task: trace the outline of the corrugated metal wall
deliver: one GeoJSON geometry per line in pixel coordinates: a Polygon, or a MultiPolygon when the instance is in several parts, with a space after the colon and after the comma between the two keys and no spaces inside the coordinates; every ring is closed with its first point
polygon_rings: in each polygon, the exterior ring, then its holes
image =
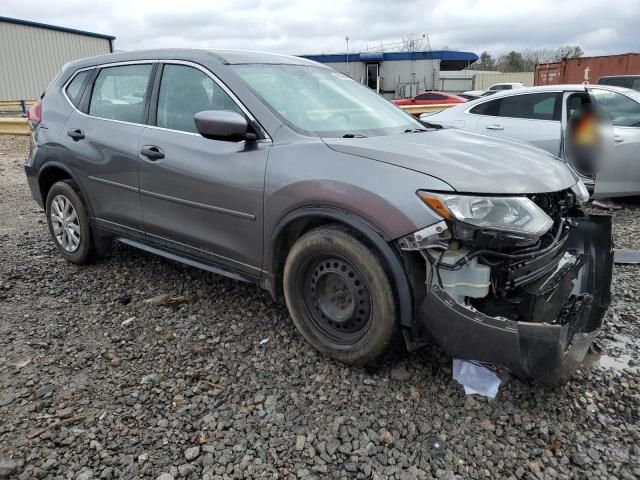
{"type": "Polygon", "coordinates": [[[465,75],[455,76],[449,76],[443,77],[441,74],[440,79],[439,90],[440,90],[452,93],[461,93],[465,91],[473,90],[473,83],[474,77],[465,75]]]}
{"type": "Polygon", "coordinates": [[[0,101],[27,100],[33,100],[37,99],[49,83],[59,72],[62,66],[68,61],[103,54],[110,52],[109,40],[105,39],[0,21],[0,101]]]}
{"type": "Polygon", "coordinates": [[[481,90],[486,89],[497,83],[505,83],[518,82],[527,87],[534,85],[534,72],[514,72],[512,73],[485,73],[487,74],[480,73],[476,74],[474,81],[474,90],[481,90]]]}
{"type": "MultiPolygon", "coordinates": [[[[387,60],[379,62],[380,90],[386,98],[392,99],[402,96],[400,90],[406,85],[414,85],[412,96],[422,91],[434,89],[439,80],[439,64],[438,60],[392,61],[387,60]]],[[[359,60],[356,55],[356,61],[354,62],[328,63],[326,65],[350,76],[361,83],[366,83],[366,63],[359,60]]]]}

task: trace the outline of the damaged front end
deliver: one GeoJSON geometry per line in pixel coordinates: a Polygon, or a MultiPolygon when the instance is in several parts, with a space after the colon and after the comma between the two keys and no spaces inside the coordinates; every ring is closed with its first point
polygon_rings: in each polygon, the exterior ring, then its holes
{"type": "Polygon", "coordinates": [[[578,207],[575,192],[569,191],[530,195],[526,203],[510,204],[502,200],[491,200],[494,218],[497,204],[501,215],[511,214],[516,227],[492,228],[478,221],[473,224],[458,219],[474,210],[466,205],[456,211],[459,201],[426,203],[445,218],[441,222],[398,240],[407,258],[421,258],[425,274],[415,284],[423,282],[424,288],[417,288],[415,321],[407,339],[409,346],[418,346],[430,335],[453,357],[503,365],[518,375],[531,377],[550,386],[566,380],[581,362],[600,327],[609,304],[613,261],[610,216],[585,215],[578,207]],[[550,221],[532,218],[529,228],[520,228],[526,221],[517,219],[528,214],[538,207],[550,221]],[[527,208],[517,213],[520,204],[527,208]]]}

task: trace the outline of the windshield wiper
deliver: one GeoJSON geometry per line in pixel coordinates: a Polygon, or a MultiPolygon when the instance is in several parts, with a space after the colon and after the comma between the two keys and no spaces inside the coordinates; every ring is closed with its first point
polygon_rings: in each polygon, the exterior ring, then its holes
{"type": "Polygon", "coordinates": [[[343,135],[342,134],[342,138],[367,138],[367,136],[366,135],[350,133],[347,133],[343,135]]]}
{"type": "Polygon", "coordinates": [[[423,120],[419,120],[423,125],[429,129],[433,129],[438,130],[443,128],[443,125],[431,123],[423,120]]]}
{"type": "Polygon", "coordinates": [[[426,128],[418,128],[420,127],[407,129],[402,133],[419,133],[426,132],[434,130],[442,129],[442,126],[437,124],[428,123],[428,122],[421,121],[421,122],[426,128]]]}

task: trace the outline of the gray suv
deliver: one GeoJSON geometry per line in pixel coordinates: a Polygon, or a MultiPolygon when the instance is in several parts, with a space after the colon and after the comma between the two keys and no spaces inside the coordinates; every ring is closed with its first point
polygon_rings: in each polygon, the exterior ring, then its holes
{"type": "Polygon", "coordinates": [[[343,362],[360,365],[378,358],[400,340],[413,350],[433,339],[454,357],[502,364],[517,374],[553,384],[569,376],[583,357],[600,326],[609,303],[612,262],[610,217],[586,215],[578,206],[589,197],[583,185],[565,164],[546,152],[520,143],[421,123],[364,86],[331,68],[301,58],[243,51],[161,50],[114,54],[68,63],[30,112],[32,148],[24,169],[35,200],[44,207],[51,236],[60,254],[73,263],[84,264],[106,250],[114,240],[231,278],[257,283],[287,304],[294,325],[313,347],[343,362]]]}

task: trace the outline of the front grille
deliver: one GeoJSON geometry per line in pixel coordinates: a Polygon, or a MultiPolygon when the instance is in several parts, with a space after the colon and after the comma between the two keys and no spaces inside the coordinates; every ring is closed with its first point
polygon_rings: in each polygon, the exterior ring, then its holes
{"type": "Polygon", "coordinates": [[[527,196],[548,215],[555,222],[556,222],[566,215],[568,210],[575,206],[575,194],[569,189],[568,189],[557,192],[533,194],[527,196]]]}

